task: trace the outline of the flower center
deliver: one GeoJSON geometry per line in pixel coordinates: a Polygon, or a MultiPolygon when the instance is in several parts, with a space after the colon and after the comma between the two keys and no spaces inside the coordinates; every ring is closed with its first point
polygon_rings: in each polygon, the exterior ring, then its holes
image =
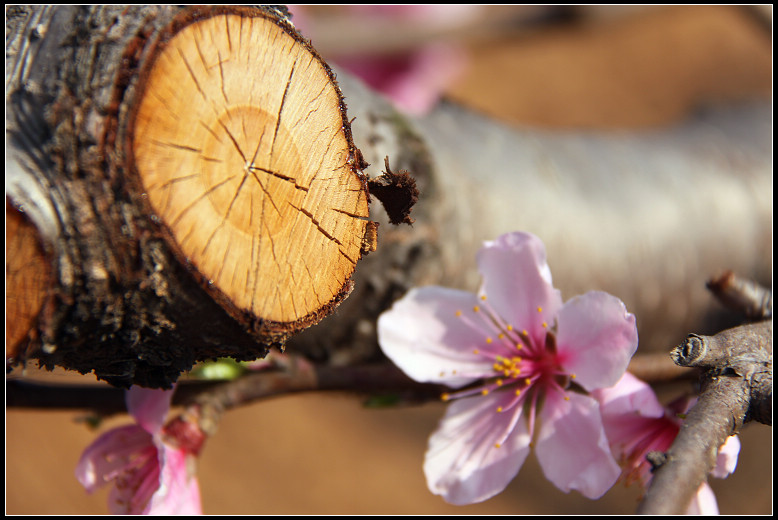
{"type": "MultiPolygon", "coordinates": [[[[545,320],[542,325],[544,332],[543,337],[532,338],[526,329],[518,329],[499,316],[488,304],[485,296],[480,296],[483,306],[477,305],[468,311],[457,310],[455,315],[483,337],[482,343],[473,346],[473,353],[491,362],[491,372],[472,375],[481,379],[481,383],[456,392],[441,395],[443,401],[478,394],[487,395],[497,390],[505,391],[505,397],[497,408],[496,412],[504,412],[523,402],[535,387],[539,385],[545,388],[549,385],[563,391],[575,375],[566,373],[560,366],[556,350],[556,336],[545,320]]],[[[543,309],[539,305],[536,310],[542,319],[543,309]]]]}

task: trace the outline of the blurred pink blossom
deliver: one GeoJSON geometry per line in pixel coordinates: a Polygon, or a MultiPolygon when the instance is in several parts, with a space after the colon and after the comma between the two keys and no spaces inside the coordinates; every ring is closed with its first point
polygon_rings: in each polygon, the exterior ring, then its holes
{"type": "MultiPolygon", "coordinates": [[[[666,408],[661,405],[649,385],[627,372],[614,387],[594,391],[593,396],[600,401],[603,421],[614,454],[622,467],[622,478],[627,485],[637,482],[644,490],[651,481],[650,465],[645,456],[652,451],[666,452],[679,432],[682,420],[679,416],[687,411],[693,403],[693,399],[683,398],[676,400],[666,408]]],[[[711,474],[719,478],[724,478],[735,469],[740,448],[739,438],[732,435],[720,449],[716,466],[711,474]]],[[[707,483],[703,483],[686,514],[699,514],[714,515],[719,513],[715,495],[707,483]]]]}
{"type": "MultiPolygon", "coordinates": [[[[84,451],[76,467],[76,477],[89,493],[107,484],[113,483],[108,505],[111,514],[187,515],[202,514],[199,486],[193,471],[194,458],[201,442],[192,442],[191,436],[178,445],[171,444],[171,436],[163,425],[170,406],[173,390],[154,390],[133,386],[126,394],[127,407],[137,424],[118,427],[104,433],[84,451]]],[[[177,432],[183,431],[178,422],[174,422],[177,432]]]]}
{"type": "Polygon", "coordinates": [[[565,493],[574,488],[589,498],[598,498],[614,484],[621,471],[612,456],[600,416],[599,404],[587,392],[614,385],[625,371],[638,343],[635,320],[619,299],[602,292],[591,292],[563,303],[559,291],[553,287],[543,243],[529,233],[509,233],[485,244],[476,257],[483,279],[479,295],[435,286],[413,289],[378,319],[378,336],[382,351],[414,381],[440,383],[464,389],[444,395],[444,400],[452,400],[437,430],[431,436],[423,467],[430,490],[454,505],[484,501],[502,491],[518,472],[533,447],[546,477],[565,493]]]}
{"type": "MultiPolygon", "coordinates": [[[[467,60],[466,53],[462,46],[452,41],[432,41],[410,49],[387,53],[365,52],[356,47],[350,52],[327,57],[334,63],[360,78],[370,87],[386,96],[399,110],[414,115],[422,115],[430,111],[438,102],[447,88],[465,69],[467,60]]],[[[397,27],[414,26],[428,30],[437,30],[461,25],[476,15],[481,6],[460,4],[447,5],[432,4],[428,5],[345,5],[340,8],[360,16],[364,24],[377,19],[392,20],[397,27]]],[[[292,13],[295,26],[307,37],[312,38],[316,44],[316,18],[307,14],[304,6],[292,5],[288,7],[292,13]]]]}

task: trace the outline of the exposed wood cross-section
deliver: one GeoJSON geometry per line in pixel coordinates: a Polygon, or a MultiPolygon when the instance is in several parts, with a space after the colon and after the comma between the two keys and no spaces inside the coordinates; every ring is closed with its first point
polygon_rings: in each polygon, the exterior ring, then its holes
{"type": "Polygon", "coordinates": [[[132,150],[136,166],[154,212],[169,229],[181,252],[213,286],[225,294],[238,308],[268,320],[292,323],[324,307],[341,291],[358,261],[368,213],[367,198],[360,178],[353,172],[352,147],[343,123],[339,93],[319,60],[280,26],[264,19],[225,14],[193,22],[165,41],[150,68],[132,129],[132,150]]]}

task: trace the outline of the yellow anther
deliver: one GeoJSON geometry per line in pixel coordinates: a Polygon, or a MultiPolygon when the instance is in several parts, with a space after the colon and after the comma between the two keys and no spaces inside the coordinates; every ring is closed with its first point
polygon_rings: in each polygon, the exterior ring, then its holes
{"type": "Polygon", "coordinates": [[[502,339],[506,336],[502,333],[499,333],[498,335],[498,339],[502,339]]]}
{"type": "Polygon", "coordinates": [[[480,354],[480,350],[478,349],[474,349],[473,352],[475,354],[480,354]]]}
{"type": "Polygon", "coordinates": [[[450,394],[446,393],[442,393],[444,394],[441,394],[440,399],[445,402],[449,400],[450,398],[450,394]]]}
{"type": "Polygon", "coordinates": [[[500,448],[501,446],[501,444],[499,443],[495,443],[494,447],[496,448],[500,448]]]}
{"type": "Polygon", "coordinates": [[[566,401],[570,401],[570,397],[568,396],[564,396],[564,400],[566,401]]]}
{"type": "Polygon", "coordinates": [[[488,389],[485,388],[481,390],[481,394],[485,396],[486,394],[487,396],[489,392],[488,389]]]}
{"type": "Polygon", "coordinates": [[[459,317],[462,315],[462,311],[461,310],[457,310],[455,313],[456,316],[459,317]]]}
{"type": "Polygon", "coordinates": [[[506,328],[508,331],[512,331],[513,329],[512,325],[508,324],[506,328]]]}
{"type": "Polygon", "coordinates": [[[572,373],[574,374],[570,374],[570,378],[573,379],[577,378],[576,377],[576,374],[572,373]]]}
{"type": "Polygon", "coordinates": [[[528,335],[528,333],[526,329],[524,329],[523,331],[522,329],[522,334],[526,336],[528,335]]]}
{"type": "Polygon", "coordinates": [[[521,350],[523,347],[524,346],[520,343],[516,343],[516,345],[515,345],[517,349],[517,350],[521,350]]]}
{"type": "Polygon", "coordinates": [[[537,312],[540,313],[542,312],[542,307],[538,306],[537,308],[537,312]]]}
{"type": "Polygon", "coordinates": [[[524,381],[525,385],[529,386],[531,383],[531,379],[529,378],[525,378],[524,381]]]}
{"type": "Polygon", "coordinates": [[[547,328],[548,326],[546,322],[545,321],[542,323],[542,327],[544,328],[547,328]]]}
{"type": "Polygon", "coordinates": [[[491,337],[487,337],[486,340],[486,342],[487,344],[491,344],[492,342],[493,341],[491,337]]]}
{"type": "Polygon", "coordinates": [[[503,384],[503,380],[501,379],[497,379],[495,382],[497,386],[502,386],[503,384]]]}
{"type": "Polygon", "coordinates": [[[480,307],[478,306],[474,306],[473,309],[474,312],[478,312],[480,311],[480,307]]]}
{"type": "Polygon", "coordinates": [[[497,407],[496,411],[499,413],[503,411],[503,409],[500,405],[500,407],[497,407]]]}
{"type": "Polygon", "coordinates": [[[521,394],[521,390],[520,389],[516,389],[515,391],[515,395],[518,396],[521,394]]]}
{"type": "Polygon", "coordinates": [[[483,302],[484,301],[487,299],[486,295],[481,295],[480,298],[483,302]]]}

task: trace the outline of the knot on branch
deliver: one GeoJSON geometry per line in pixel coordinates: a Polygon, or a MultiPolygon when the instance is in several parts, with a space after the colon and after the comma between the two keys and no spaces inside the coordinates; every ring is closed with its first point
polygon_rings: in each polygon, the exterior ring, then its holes
{"type": "Polygon", "coordinates": [[[651,471],[652,473],[663,465],[669,460],[669,456],[667,453],[659,451],[652,451],[646,454],[646,459],[651,466],[651,471]]]}
{"type": "Polygon", "coordinates": [[[671,352],[671,356],[673,360],[677,365],[686,367],[705,366],[705,360],[708,349],[706,338],[695,334],[689,334],[684,342],[680,345],[674,348],[671,352]]]}

